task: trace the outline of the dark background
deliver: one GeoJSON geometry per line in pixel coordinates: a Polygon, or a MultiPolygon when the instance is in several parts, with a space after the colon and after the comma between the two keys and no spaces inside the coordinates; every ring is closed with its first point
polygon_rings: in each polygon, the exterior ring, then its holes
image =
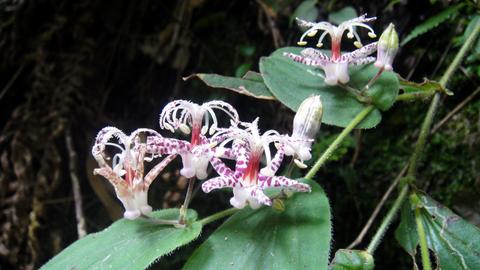
{"type": "MultiPolygon", "coordinates": [[[[71,172],[79,178],[88,232],[100,231],[122,215],[122,210],[107,182],[91,175],[95,164],[89,151],[97,131],[107,125],[115,126],[128,133],[139,127],[158,128],[158,115],[165,104],[174,99],[186,99],[201,103],[213,99],[222,99],[234,104],[243,120],[252,120],[259,115],[261,128],[274,128],[286,133],[290,129],[294,113],[277,102],[261,101],[222,90],[210,89],[198,81],[183,81],[182,77],[198,72],[236,76],[249,69],[258,71],[258,59],[273,52],[279,46],[294,45],[302,32],[290,22],[292,13],[302,1],[222,1],[216,0],[152,1],[41,0],[37,1],[0,1],[0,262],[0,269],[36,269],[58,252],[77,239],[76,223],[71,181],[71,172]],[[66,143],[71,138],[73,145],[66,143]]],[[[330,198],[333,218],[333,233],[332,253],[339,248],[345,248],[357,235],[387,188],[409,157],[429,102],[418,101],[413,103],[399,103],[386,113],[380,125],[374,129],[353,133],[316,177],[330,198]]],[[[479,144],[480,102],[475,98],[432,137],[423,163],[420,168],[419,187],[429,192],[434,198],[451,207],[475,224],[479,224],[479,144]]],[[[424,77],[438,79],[464,40],[462,34],[471,17],[477,11],[469,1],[469,6],[460,14],[401,48],[394,65],[398,74],[415,81],[422,81],[424,77]]],[[[372,26],[379,35],[389,21],[395,24],[401,38],[406,36],[415,26],[459,1],[318,1],[319,20],[325,20],[330,12],[352,5],[359,14],[366,13],[379,18],[372,26]]],[[[450,88],[456,94],[442,102],[437,121],[478,88],[479,54],[469,57],[452,81],[450,88]]],[[[180,206],[187,181],[178,176],[178,166],[171,165],[151,188],[150,201],[155,208],[180,206]]],[[[411,269],[411,260],[396,242],[391,228],[375,255],[377,269],[411,269]]],[[[199,191],[191,205],[202,217],[228,207],[228,196],[219,193],[207,197],[199,191]]],[[[219,223],[207,226],[200,239],[164,259],[153,268],[177,269],[195,248],[219,223]]],[[[341,129],[323,125],[313,152],[317,157],[341,129]]],[[[375,227],[358,248],[365,248],[375,227]]]]}

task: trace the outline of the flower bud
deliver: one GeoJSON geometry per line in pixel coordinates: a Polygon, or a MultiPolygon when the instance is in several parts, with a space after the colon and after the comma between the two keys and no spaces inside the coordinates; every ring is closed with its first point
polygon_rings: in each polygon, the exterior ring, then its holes
{"type": "Polygon", "coordinates": [[[378,42],[377,49],[377,59],[374,65],[377,67],[382,68],[389,71],[393,69],[392,67],[392,63],[396,54],[398,50],[399,44],[398,35],[395,30],[395,26],[391,23],[384,31],[380,37],[378,42]]]}
{"type": "Polygon", "coordinates": [[[290,137],[291,141],[287,146],[285,150],[285,154],[298,156],[302,161],[311,159],[311,145],[320,127],[322,114],[323,114],[323,108],[319,94],[316,96],[312,96],[304,100],[301,104],[294,118],[292,135],[290,137]]]}

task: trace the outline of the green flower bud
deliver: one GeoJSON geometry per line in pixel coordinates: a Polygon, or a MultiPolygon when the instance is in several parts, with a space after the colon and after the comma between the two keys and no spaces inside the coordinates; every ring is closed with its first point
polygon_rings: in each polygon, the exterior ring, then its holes
{"type": "Polygon", "coordinates": [[[323,106],[319,95],[315,96],[312,96],[304,100],[301,104],[295,116],[293,124],[293,131],[289,143],[287,143],[284,154],[292,156],[294,155],[300,158],[300,160],[309,160],[311,157],[311,146],[316,135],[320,127],[323,110],[323,106]]]}
{"type": "Polygon", "coordinates": [[[377,49],[377,59],[374,65],[379,68],[383,68],[386,70],[392,70],[392,63],[396,54],[398,50],[399,44],[399,40],[397,32],[395,30],[395,26],[391,23],[384,31],[380,37],[378,42],[377,49]]]}

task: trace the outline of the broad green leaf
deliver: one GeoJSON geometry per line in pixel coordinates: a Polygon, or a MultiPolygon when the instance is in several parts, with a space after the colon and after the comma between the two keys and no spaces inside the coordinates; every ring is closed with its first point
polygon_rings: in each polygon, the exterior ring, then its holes
{"type": "Polygon", "coordinates": [[[245,95],[259,99],[271,100],[275,100],[275,98],[264,84],[263,79],[260,78],[249,71],[245,74],[243,78],[231,77],[214,74],[196,73],[184,78],[186,80],[193,78],[198,78],[206,84],[211,87],[216,88],[222,88],[230,90],[245,95]],[[256,76],[253,78],[250,76],[256,76]]]}
{"type": "Polygon", "coordinates": [[[450,7],[446,9],[432,17],[431,17],[424,22],[414,28],[410,34],[401,42],[401,46],[405,45],[410,41],[427,32],[435,28],[439,25],[444,22],[452,16],[457,14],[460,8],[464,6],[464,2],[450,7]]]}
{"type": "Polygon", "coordinates": [[[295,20],[297,18],[308,21],[314,21],[317,19],[318,15],[318,10],[316,7],[317,0],[306,0],[301,3],[295,10],[291,16],[290,23],[291,25],[295,20]]]}
{"type": "MultiPolygon", "coordinates": [[[[291,52],[297,54],[304,48],[292,47],[285,47],[276,51],[269,57],[265,57],[260,60],[260,70],[264,79],[265,83],[278,100],[293,110],[296,111],[303,100],[308,97],[314,94],[321,95],[324,111],[322,121],[324,123],[344,127],[349,124],[354,117],[368,105],[358,101],[356,97],[340,86],[329,86],[324,83],[324,74],[322,70],[298,63],[288,58],[283,56],[283,52],[291,52]]],[[[398,79],[394,72],[384,72],[375,83],[369,89],[366,94],[371,98],[376,107],[382,110],[386,110],[392,106],[398,93],[398,79]]],[[[350,81],[348,85],[361,90],[368,82],[372,78],[377,74],[378,70],[372,64],[360,67],[352,67],[349,69],[350,73],[350,81]]],[[[381,116],[380,111],[376,109],[367,116],[366,119],[359,124],[357,128],[371,128],[376,126],[381,120],[381,116]]]]}
{"type": "Polygon", "coordinates": [[[312,188],[312,193],[296,193],[290,198],[284,201],[285,210],[281,212],[275,210],[270,207],[264,207],[256,210],[248,209],[241,210],[232,216],[211,235],[194,253],[184,266],[183,270],[216,269],[273,269],[277,270],[288,269],[327,269],[331,237],[331,218],[328,200],[322,188],[316,183],[309,180],[305,180],[312,188]]]}
{"type": "MultiPolygon", "coordinates": [[[[45,270],[66,269],[73,269],[78,270],[89,269],[123,269],[127,270],[142,269],[146,268],[161,257],[190,242],[199,236],[202,228],[200,222],[192,222],[196,219],[197,215],[193,210],[189,210],[188,216],[188,220],[193,223],[184,228],[175,228],[170,225],[160,225],[144,220],[128,220],[124,219],[117,221],[106,229],[100,232],[91,234],[75,242],[60,253],[44,265],[41,269],[45,270]]],[[[152,213],[152,217],[164,219],[177,219],[179,214],[178,209],[167,209],[158,211],[152,213]]]]}
{"type": "MultiPolygon", "coordinates": [[[[444,206],[425,195],[417,194],[420,199],[421,205],[416,207],[421,207],[421,220],[425,229],[428,247],[436,254],[437,262],[441,269],[445,270],[456,269],[466,270],[467,269],[477,269],[480,264],[480,230],[476,227],[463,219],[444,206]]],[[[414,205],[410,205],[409,209],[403,209],[402,216],[402,221],[397,231],[396,236],[400,243],[410,254],[414,254],[418,239],[414,218],[413,209],[414,205]]]]}
{"type": "Polygon", "coordinates": [[[332,12],[329,13],[328,18],[330,22],[338,25],[345,21],[358,17],[356,10],[352,7],[351,6],[347,6],[338,11],[332,12]]]}
{"type": "Polygon", "coordinates": [[[339,249],[335,254],[335,256],[330,266],[330,270],[370,270],[374,269],[374,260],[371,254],[365,251],[359,250],[355,250],[339,249]]]}

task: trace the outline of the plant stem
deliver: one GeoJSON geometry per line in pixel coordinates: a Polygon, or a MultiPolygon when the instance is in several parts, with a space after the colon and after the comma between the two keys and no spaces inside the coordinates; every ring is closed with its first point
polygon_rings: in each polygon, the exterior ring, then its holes
{"type": "Polygon", "coordinates": [[[374,108],[374,106],[370,105],[362,110],[344,129],[333,142],[329,146],[322,155],[316,162],[314,165],[305,176],[305,178],[309,179],[313,178],[318,171],[333,153],[350,132],[363,120],[365,119],[374,108]]]}
{"type": "Polygon", "coordinates": [[[480,24],[477,24],[457,54],[452,62],[449,66],[439,82],[443,87],[445,87],[451,78],[453,74],[459,66],[460,65],[463,58],[476,40],[478,36],[480,33],[480,24]]]}
{"type": "Polygon", "coordinates": [[[420,213],[420,209],[418,206],[415,210],[415,219],[417,227],[417,231],[419,239],[420,248],[422,261],[422,265],[424,270],[431,270],[432,268],[429,253],[428,244],[427,246],[426,236],[422,220],[421,219],[420,213]]]}
{"type": "Polygon", "coordinates": [[[294,162],[294,158],[292,158],[286,170],[285,176],[288,177],[290,177],[295,166],[294,162]]]}
{"type": "Polygon", "coordinates": [[[381,199],[380,203],[378,204],[365,225],[357,237],[346,249],[350,249],[361,243],[380,211],[387,200],[389,196],[390,196],[394,189],[399,183],[403,176],[406,172],[409,164],[405,164],[405,165],[400,172],[395,178],[395,179],[381,199]]]}
{"type": "Polygon", "coordinates": [[[363,96],[368,90],[378,79],[383,72],[384,71],[384,67],[383,67],[379,69],[376,75],[372,78],[370,80],[360,92],[361,95],[363,96]]]}
{"type": "Polygon", "coordinates": [[[141,213],[140,218],[146,221],[150,222],[154,224],[161,225],[175,225],[179,224],[178,220],[174,220],[158,219],[150,216],[148,215],[142,214],[141,213]]]}
{"type": "Polygon", "coordinates": [[[434,116],[438,107],[440,99],[440,94],[436,93],[433,98],[431,102],[426,116],[423,121],[414,151],[410,159],[409,164],[409,168],[407,172],[407,177],[414,177],[417,169],[420,158],[425,146],[427,136],[429,135],[434,116]]]}
{"type": "Polygon", "coordinates": [[[422,92],[417,92],[400,94],[396,97],[396,101],[402,101],[406,102],[410,101],[421,100],[430,98],[431,96],[435,94],[435,92],[433,91],[420,91],[422,92]]]}
{"type": "MultiPolygon", "coordinates": [[[[415,176],[418,164],[425,146],[426,139],[430,131],[433,119],[440,100],[440,93],[436,92],[432,100],[428,112],[424,119],[414,151],[409,161],[409,167],[406,177],[415,180],[415,176]]],[[[371,254],[374,252],[393,218],[395,217],[406,196],[408,189],[408,185],[405,185],[402,189],[394,204],[387,214],[378,230],[366,250],[371,254]]],[[[480,32],[480,24],[478,24],[473,31],[455,57],[440,80],[441,87],[445,87],[467,52],[476,39],[480,32]]],[[[424,249],[426,248],[426,254],[424,250],[422,252],[422,260],[424,265],[424,269],[430,270],[431,266],[428,254],[428,249],[426,246],[426,242],[424,242],[424,249]]],[[[422,223],[419,229],[419,238],[421,233],[420,230],[421,228],[424,238],[425,234],[422,223]]],[[[415,215],[417,216],[417,209],[415,215]]],[[[419,225],[417,220],[417,226],[419,225]]]]}
{"type": "Polygon", "coordinates": [[[224,210],[211,215],[199,221],[202,225],[203,226],[204,226],[209,223],[213,222],[224,217],[232,215],[241,209],[234,208],[230,208],[225,210],[224,210]]]}
{"type": "Polygon", "coordinates": [[[184,202],[180,209],[179,223],[181,224],[185,224],[188,207],[191,199],[195,178],[190,178],[188,181],[188,186],[187,191],[184,202]]]}
{"type": "Polygon", "coordinates": [[[346,84],[339,83],[338,86],[341,87],[346,90],[360,102],[369,104],[372,103],[372,99],[370,97],[362,95],[361,91],[346,84]]]}
{"type": "MultiPolygon", "coordinates": [[[[425,146],[426,139],[430,131],[434,116],[438,107],[440,99],[440,94],[436,93],[433,98],[431,102],[430,106],[421,128],[420,132],[419,137],[415,146],[414,152],[411,157],[410,162],[409,169],[407,173],[407,177],[415,177],[416,172],[418,165],[420,159],[425,146]]],[[[452,62],[448,67],[444,74],[441,78],[439,82],[441,86],[445,88],[448,82],[451,78],[453,74],[459,66],[463,58],[480,33],[480,24],[477,25],[459,51],[452,62]]]]}
{"type": "Polygon", "coordinates": [[[395,217],[397,213],[404,201],[408,192],[408,185],[405,185],[401,190],[393,205],[388,212],[384,219],[383,219],[381,224],[379,228],[372,239],[367,248],[367,252],[370,254],[373,254],[380,242],[388,228],[390,224],[395,217]]]}

